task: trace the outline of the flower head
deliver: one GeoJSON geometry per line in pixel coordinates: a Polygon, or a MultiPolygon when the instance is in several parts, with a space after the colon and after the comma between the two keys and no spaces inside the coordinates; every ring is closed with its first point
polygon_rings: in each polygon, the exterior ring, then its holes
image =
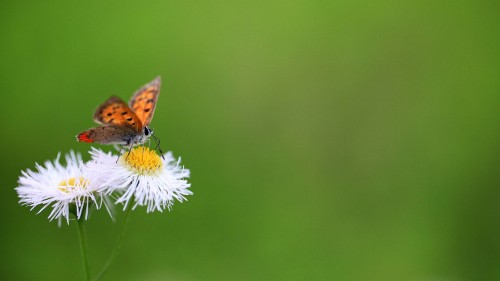
{"type": "Polygon", "coordinates": [[[124,203],[125,207],[133,201],[134,207],[139,206],[147,206],[147,212],[151,212],[156,210],[162,211],[166,208],[170,209],[176,199],[181,202],[187,199],[184,196],[193,194],[189,189],[190,185],[186,180],[189,176],[189,170],[179,166],[180,158],[177,162],[170,151],[161,157],[153,150],[146,147],[137,147],[119,156],[96,149],[91,151],[92,161],[88,163],[89,170],[100,186],[100,191],[109,194],[118,191],[121,195],[116,202],[119,203],[124,203]]]}
{"type": "MultiPolygon", "coordinates": [[[[54,162],[46,161],[44,165],[36,164],[36,171],[29,170],[23,171],[18,181],[19,185],[16,190],[20,199],[20,203],[34,208],[40,205],[43,206],[38,213],[48,207],[52,208],[49,218],[49,220],[66,218],[69,224],[69,213],[74,213],[79,220],[84,215],[87,220],[89,206],[92,202],[99,208],[99,201],[107,203],[108,199],[100,196],[95,193],[96,190],[87,176],[85,167],[82,162],[81,155],[71,151],[69,154],[65,155],[66,167],[59,162],[60,158],[60,153],[54,162]]],[[[106,206],[109,212],[109,206],[106,206]]]]}

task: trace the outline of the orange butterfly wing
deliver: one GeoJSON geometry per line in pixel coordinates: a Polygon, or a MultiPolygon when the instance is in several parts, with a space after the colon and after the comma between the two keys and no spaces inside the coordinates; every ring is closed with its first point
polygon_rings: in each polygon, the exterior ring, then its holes
{"type": "Polygon", "coordinates": [[[149,125],[153,117],[154,112],[158,97],[160,92],[161,79],[158,75],[158,77],[135,92],[129,103],[130,108],[134,111],[135,115],[139,118],[142,123],[144,127],[149,125]]]}
{"type": "Polygon", "coordinates": [[[121,126],[128,127],[132,129],[138,133],[141,133],[143,128],[143,123],[138,117],[128,106],[125,102],[118,97],[112,96],[97,108],[94,114],[94,120],[96,123],[108,125],[121,126]]]}

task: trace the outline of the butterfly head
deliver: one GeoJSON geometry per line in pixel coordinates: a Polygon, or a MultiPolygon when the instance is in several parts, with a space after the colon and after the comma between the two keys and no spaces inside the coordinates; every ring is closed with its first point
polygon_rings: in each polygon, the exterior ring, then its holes
{"type": "Polygon", "coordinates": [[[135,140],[131,141],[135,144],[134,145],[142,144],[149,140],[149,138],[153,136],[153,130],[147,126],[146,125],[143,129],[142,134],[137,135],[135,139],[135,140]]]}
{"type": "Polygon", "coordinates": [[[144,136],[149,138],[149,137],[153,135],[153,130],[147,126],[145,126],[143,130],[143,132],[144,136]]]}

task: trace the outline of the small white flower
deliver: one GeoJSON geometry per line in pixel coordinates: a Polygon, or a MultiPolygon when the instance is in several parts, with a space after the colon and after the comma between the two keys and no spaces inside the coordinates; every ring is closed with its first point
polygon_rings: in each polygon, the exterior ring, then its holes
{"type": "Polygon", "coordinates": [[[66,166],[61,165],[59,161],[60,155],[59,153],[55,161],[46,161],[44,166],[36,164],[36,172],[31,170],[23,171],[18,181],[19,185],[16,190],[20,199],[20,203],[31,207],[32,209],[40,205],[43,206],[38,213],[48,207],[52,207],[52,211],[49,215],[49,220],[58,219],[60,224],[62,218],[65,218],[69,224],[69,214],[73,211],[79,220],[84,214],[86,220],[88,217],[89,205],[94,202],[98,209],[101,203],[104,203],[111,215],[111,206],[108,198],[96,194],[95,185],[90,184],[90,180],[87,175],[80,154],[75,154],[72,150],[69,154],[65,155],[66,166]]]}
{"type": "Polygon", "coordinates": [[[176,199],[181,202],[187,199],[184,196],[193,194],[189,189],[190,185],[186,179],[190,176],[190,171],[180,166],[180,157],[177,162],[170,151],[164,154],[163,159],[154,151],[146,147],[137,147],[119,156],[114,155],[94,148],[91,152],[92,160],[88,163],[89,173],[101,187],[99,191],[110,194],[116,191],[122,193],[115,203],[124,203],[124,209],[129,204],[131,200],[135,201],[133,208],[140,206],[147,206],[147,213],[157,210],[161,212],[166,208],[170,209],[176,199]]]}

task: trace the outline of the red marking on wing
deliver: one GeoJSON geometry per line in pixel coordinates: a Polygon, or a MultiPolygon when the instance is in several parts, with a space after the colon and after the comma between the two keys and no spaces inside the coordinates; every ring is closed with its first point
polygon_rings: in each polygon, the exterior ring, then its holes
{"type": "Polygon", "coordinates": [[[86,132],[82,132],[84,133],[80,133],[77,137],[77,140],[82,142],[86,142],[91,143],[93,142],[93,139],[90,138],[88,133],[86,132]]]}

